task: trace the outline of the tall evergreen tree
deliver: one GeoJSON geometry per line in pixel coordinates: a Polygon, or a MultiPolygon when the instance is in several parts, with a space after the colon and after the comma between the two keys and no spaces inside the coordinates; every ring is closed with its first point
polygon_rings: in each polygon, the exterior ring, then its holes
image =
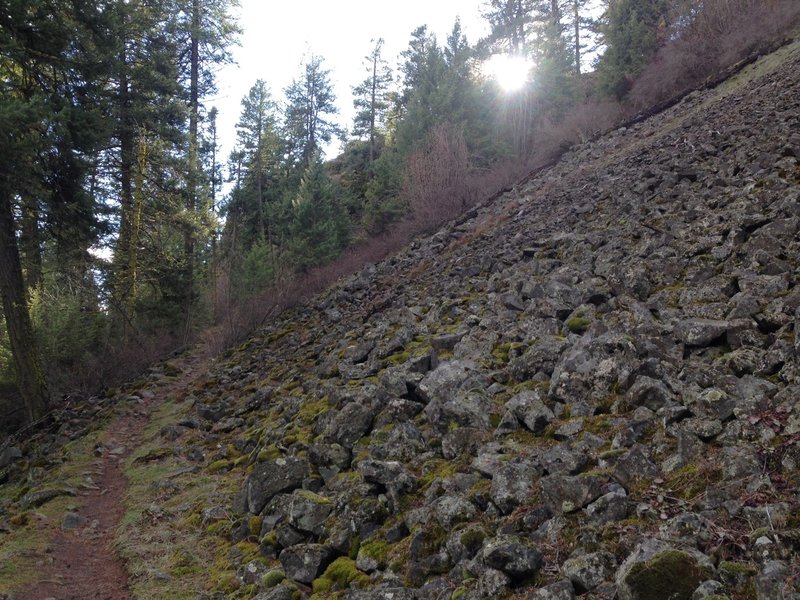
{"type": "Polygon", "coordinates": [[[323,57],[312,56],[304,66],[302,75],[291,84],[285,91],[287,106],[285,117],[286,134],[290,144],[290,154],[296,165],[304,169],[310,166],[313,158],[321,149],[322,144],[329,142],[342,131],[333,119],[338,112],[335,104],[336,99],[330,79],[330,71],[323,67],[323,57]]]}
{"type": "Polygon", "coordinates": [[[534,33],[532,45],[534,60],[536,64],[535,93],[539,113],[551,117],[564,111],[574,98],[573,56],[568,47],[566,35],[566,28],[563,18],[562,8],[558,0],[539,0],[534,11],[534,33]]]}
{"type": "Polygon", "coordinates": [[[204,230],[202,224],[207,222],[210,208],[209,197],[210,190],[204,185],[209,179],[202,176],[199,152],[199,127],[202,99],[216,90],[212,68],[231,60],[230,49],[240,31],[231,14],[232,9],[238,6],[238,0],[179,0],[179,26],[185,37],[184,47],[188,49],[188,59],[182,66],[181,71],[186,79],[185,85],[188,89],[188,110],[189,114],[187,164],[184,237],[184,248],[187,327],[190,323],[191,309],[195,299],[194,286],[197,236],[204,230]]]}
{"type": "Polygon", "coordinates": [[[346,223],[343,212],[336,206],[332,186],[323,165],[318,151],[304,172],[298,190],[291,200],[291,211],[288,235],[290,258],[295,269],[305,271],[311,267],[329,262],[335,258],[344,246],[346,239],[346,223]]]}
{"type": "Polygon", "coordinates": [[[562,13],[569,23],[569,30],[568,39],[572,57],[573,66],[576,76],[581,76],[583,64],[585,57],[596,50],[598,45],[598,28],[599,24],[596,14],[599,0],[566,0],[566,4],[562,4],[562,13]]]}
{"type": "Polygon", "coordinates": [[[645,64],[655,53],[667,29],[668,0],[607,0],[608,4],[602,18],[601,30],[603,34],[606,48],[598,63],[598,73],[602,89],[607,93],[621,98],[628,90],[633,80],[645,64]]]}
{"type": "Polygon", "coordinates": [[[242,112],[237,127],[238,146],[244,153],[244,161],[248,166],[248,170],[254,189],[257,219],[257,228],[260,239],[265,239],[267,224],[264,205],[265,197],[266,174],[265,170],[266,146],[269,137],[274,136],[276,121],[274,112],[275,108],[266,84],[263,80],[257,80],[246,96],[242,100],[242,112]]]}
{"type": "Polygon", "coordinates": [[[396,139],[397,149],[405,157],[416,143],[420,142],[444,114],[445,104],[441,88],[447,72],[447,65],[444,53],[435,36],[428,31],[426,25],[413,30],[408,48],[400,54],[403,62],[400,68],[403,80],[399,100],[400,121],[397,126],[396,139]]]}
{"type": "MultiPolygon", "coordinates": [[[[115,3],[112,12],[114,23],[113,34],[118,46],[112,66],[112,83],[111,98],[114,105],[115,144],[105,157],[105,167],[114,183],[109,193],[119,202],[119,228],[114,251],[112,282],[112,303],[116,331],[129,336],[136,320],[137,291],[150,275],[142,276],[148,265],[138,259],[144,255],[155,256],[162,252],[142,252],[143,240],[147,238],[142,228],[149,223],[145,185],[160,196],[159,209],[163,220],[166,211],[170,215],[166,222],[175,223],[180,207],[175,205],[175,195],[170,193],[168,203],[166,190],[174,190],[176,182],[170,171],[175,171],[184,145],[183,127],[185,113],[182,102],[183,90],[179,83],[177,23],[175,17],[175,6],[165,3],[148,6],[140,0],[115,3]]],[[[177,284],[178,272],[171,272],[166,280],[177,284]]]]}
{"type": "Polygon", "coordinates": [[[368,74],[367,78],[360,84],[353,88],[354,106],[357,111],[354,121],[353,130],[354,135],[367,137],[369,144],[369,165],[373,163],[376,157],[377,138],[381,129],[385,128],[387,115],[390,105],[388,98],[389,87],[393,81],[392,72],[382,55],[384,40],[381,38],[375,42],[375,46],[366,58],[368,74]]]}
{"type": "Polygon", "coordinates": [[[490,23],[490,33],[485,41],[491,49],[509,52],[516,55],[525,55],[528,51],[530,27],[533,21],[534,0],[489,0],[483,13],[483,17],[490,23]]]}
{"type": "Polygon", "coordinates": [[[104,143],[105,132],[100,81],[108,47],[103,33],[107,30],[107,5],[55,3],[47,5],[13,2],[0,9],[0,76],[4,84],[0,87],[0,264],[0,293],[19,387],[29,421],[40,417],[47,408],[49,396],[31,323],[26,286],[17,238],[16,205],[22,201],[22,244],[32,277],[27,284],[40,283],[43,241],[40,237],[39,223],[44,219],[48,222],[49,244],[60,267],[67,268],[77,263],[85,271],[88,246],[95,241],[95,208],[85,190],[85,181],[92,166],[84,157],[93,155],[104,143]],[[95,60],[89,60],[88,52],[93,52],[95,60]]]}

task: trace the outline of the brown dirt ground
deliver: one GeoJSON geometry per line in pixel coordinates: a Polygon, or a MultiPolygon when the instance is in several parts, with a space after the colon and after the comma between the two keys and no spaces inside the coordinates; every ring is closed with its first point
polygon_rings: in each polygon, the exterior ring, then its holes
{"type": "Polygon", "coordinates": [[[97,451],[99,455],[93,466],[92,477],[96,489],[85,490],[76,499],[76,512],[87,521],[85,525],[73,530],[59,529],[50,541],[42,567],[41,577],[32,587],[14,595],[14,600],[133,600],[124,563],[113,546],[114,533],[124,515],[127,484],[123,471],[124,461],[137,448],[139,436],[146,426],[153,410],[170,392],[186,387],[194,379],[206,371],[209,357],[207,352],[200,351],[195,355],[172,363],[181,367],[182,374],[148,401],[144,401],[126,414],[119,416],[108,426],[97,451]]]}

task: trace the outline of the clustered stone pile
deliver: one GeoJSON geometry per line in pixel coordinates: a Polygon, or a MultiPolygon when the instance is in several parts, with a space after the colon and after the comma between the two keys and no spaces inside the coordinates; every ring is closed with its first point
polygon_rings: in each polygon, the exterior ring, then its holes
{"type": "Polygon", "coordinates": [[[258,542],[264,560],[241,564],[241,581],[254,584],[261,600],[288,600],[302,594],[342,592],[346,599],[523,598],[566,600],[576,597],[639,600],[749,598],[800,598],[800,361],[800,53],[795,53],[779,68],[748,82],[690,95],[682,103],[649,120],[572,149],[558,165],[382,263],[369,268],[268,325],[217,372],[211,386],[196,395],[198,412],[215,434],[233,436],[238,449],[253,458],[231,509],[238,517],[231,538],[258,542]]]}

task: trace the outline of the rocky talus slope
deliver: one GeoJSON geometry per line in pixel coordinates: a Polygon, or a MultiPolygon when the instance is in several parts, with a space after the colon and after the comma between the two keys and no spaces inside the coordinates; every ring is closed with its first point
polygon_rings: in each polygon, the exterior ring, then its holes
{"type": "MultiPolygon", "coordinates": [[[[183,522],[218,540],[223,572],[200,597],[290,600],[308,596],[368,600],[515,598],[567,600],[577,597],[631,600],[800,599],[800,96],[800,45],[794,43],[712,91],[697,93],[648,121],[572,149],[557,165],[429,237],[275,319],[189,391],[184,405],[193,413],[165,422],[158,441],[168,452],[150,454],[224,483],[231,492],[214,496],[216,504],[184,504],[165,510],[167,493],[139,524],[183,522]]],[[[201,576],[189,557],[180,555],[164,581],[201,576]]]]}
{"type": "Polygon", "coordinates": [[[232,541],[252,540],[266,559],[240,565],[261,599],[290,599],[297,589],[325,595],[342,590],[344,598],[497,598],[513,595],[549,600],[584,597],[633,599],[800,598],[800,362],[800,237],[800,53],[795,45],[779,69],[741,85],[691,95],[678,106],[646,122],[574,149],[557,165],[510,193],[278,319],[245,345],[197,398],[200,416],[234,431],[236,449],[251,456],[232,506],[232,541]]]}

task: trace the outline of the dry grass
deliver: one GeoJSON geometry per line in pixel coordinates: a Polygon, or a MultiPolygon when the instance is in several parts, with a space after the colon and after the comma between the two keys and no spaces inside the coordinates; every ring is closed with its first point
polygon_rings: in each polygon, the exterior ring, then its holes
{"type": "MultiPolygon", "coordinates": [[[[40,507],[17,511],[12,503],[9,515],[10,532],[0,534],[0,593],[26,590],[40,579],[44,568],[50,561],[49,550],[51,538],[61,525],[64,513],[78,505],[77,499],[69,496],[61,496],[49,501],[40,507]]],[[[61,464],[49,471],[46,479],[40,482],[40,488],[31,488],[31,492],[52,485],[77,490],[88,483],[87,478],[91,473],[94,460],[93,449],[100,436],[100,432],[94,432],[64,446],[61,455],[61,464]]],[[[28,484],[24,481],[17,486],[5,485],[0,487],[0,506],[5,505],[28,491],[28,484]]]]}
{"type": "MultiPolygon", "coordinates": [[[[143,443],[126,461],[125,474],[128,481],[128,490],[125,501],[126,512],[117,531],[115,543],[126,563],[134,596],[138,598],[158,598],[193,599],[216,583],[213,579],[234,577],[233,569],[227,569],[227,554],[231,547],[230,541],[208,534],[200,519],[203,508],[228,505],[231,492],[240,484],[238,473],[212,473],[202,464],[198,473],[190,471],[191,465],[179,457],[170,454],[157,461],[136,460],[171,444],[160,437],[159,432],[164,425],[175,423],[187,408],[168,400],[153,417],[142,436],[143,443]]],[[[193,432],[186,432],[177,443],[184,446],[198,440],[193,440],[193,432]]]]}

